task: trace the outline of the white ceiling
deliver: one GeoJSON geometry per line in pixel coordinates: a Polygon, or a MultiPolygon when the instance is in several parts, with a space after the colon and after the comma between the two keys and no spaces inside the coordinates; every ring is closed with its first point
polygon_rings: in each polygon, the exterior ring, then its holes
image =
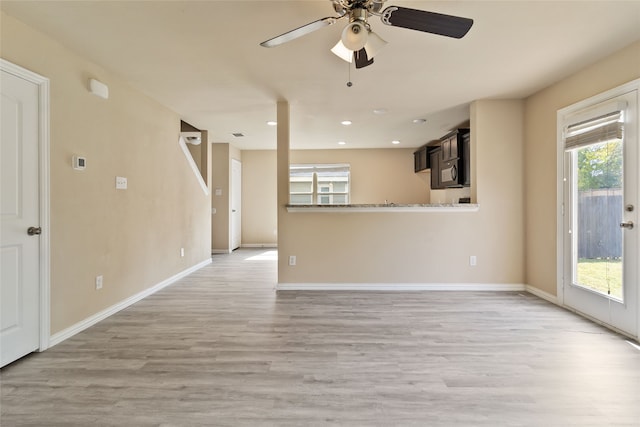
{"type": "Polygon", "coordinates": [[[275,149],[276,130],[265,123],[276,118],[276,100],[285,99],[291,104],[291,148],[349,148],[392,147],[391,140],[401,140],[399,147],[416,147],[444,135],[449,130],[469,118],[468,104],[475,99],[525,97],[640,38],[640,1],[414,1],[388,0],[386,5],[395,5],[472,18],[475,22],[467,36],[460,40],[384,25],[376,16],[369,19],[372,29],[389,43],[370,66],[356,71],[329,51],[339,38],[346,20],[270,50],[259,46],[260,42],[317,19],[335,15],[330,0],[266,1],[1,1],[2,10],[50,36],[85,57],[120,75],[128,83],[178,113],[186,122],[210,132],[210,141],[231,143],[241,149],[275,149]],[[389,110],[384,116],[372,113],[378,107],[389,110]],[[411,123],[416,118],[427,118],[426,124],[411,123]],[[339,122],[346,119],[354,121],[348,128],[339,122]],[[231,135],[238,131],[246,135],[240,139],[231,135]],[[347,145],[336,145],[342,139],[347,145]]]}

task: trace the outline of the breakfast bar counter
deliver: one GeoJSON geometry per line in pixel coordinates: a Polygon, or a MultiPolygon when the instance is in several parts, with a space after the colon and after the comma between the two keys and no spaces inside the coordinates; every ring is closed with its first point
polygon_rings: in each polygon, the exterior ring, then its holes
{"type": "Polygon", "coordinates": [[[466,203],[460,204],[451,203],[423,204],[402,204],[389,203],[385,204],[359,204],[337,205],[286,205],[287,211],[293,213],[356,213],[369,212],[373,213],[388,212],[396,213],[405,212],[415,213],[422,212],[445,213],[460,213],[477,212],[479,209],[479,205],[466,203]]]}

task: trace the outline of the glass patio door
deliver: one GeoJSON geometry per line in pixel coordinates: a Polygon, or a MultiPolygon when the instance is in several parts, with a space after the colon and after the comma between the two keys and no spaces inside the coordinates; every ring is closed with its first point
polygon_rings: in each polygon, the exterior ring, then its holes
{"type": "Polygon", "coordinates": [[[633,336],[638,337],[638,176],[637,91],[631,91],[592,105],[582,106],[561,116],[564,154],[564,217],[563,226],[564,244],[563,299],[565,305],[633,336]]]}

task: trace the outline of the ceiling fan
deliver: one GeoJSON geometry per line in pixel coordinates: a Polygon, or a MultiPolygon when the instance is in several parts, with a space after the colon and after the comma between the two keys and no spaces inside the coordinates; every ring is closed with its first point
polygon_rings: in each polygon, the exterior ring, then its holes
{"type": "Polygon", "coordinates": [[[295,39],[335,23],[342,18],[349,17],[349,23],[342,32],[341,40],[331,49],[333,53],[348,62],[355,62],[356,68],[363,68],[373,63],[373,57],[388,43],[373,32],[368,21],[369,16],[378,16],[384,24],[460,39],[465,36],[473,24],[473,19],[396,6],[390,6],[382,9],[386,0],[330,0],[338,16],[334,17],[326,17],[307,24],[260,43],[264,47],[274,47],[295,39]]]}

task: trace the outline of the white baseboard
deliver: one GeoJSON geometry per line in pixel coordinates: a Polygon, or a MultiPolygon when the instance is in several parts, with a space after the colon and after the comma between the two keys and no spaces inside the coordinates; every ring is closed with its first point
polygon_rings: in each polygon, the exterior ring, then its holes
{"type": "Polygon", "coordinates": [[[556,296],[553,295],[532,286],[528,285],[526,285],[525,290],[530,293],[540,298],[552,303],[559,306],[559,302],[556,296]]]}
{"type": "Polygon", "coordinates": [[[277,248],[277,243],[256,243],[246,244],[242,243],[241,248],[277,248]]]}
{"type": "Polygon", "coordinates": [[[232,252],[232,250],[228,249],[211,249],[211,254],[228,254],[232,252]]]}
{"type": "Polygon", "coordinates": [[[303,291],[307,290],[338,291],[524,291],[527,287],[523,284],[498,284],[476,283],[373,283],[279,283],[275,286],[277,291],[303,291]]]}
{"type": "Polygon", "coordinates": [[[49,348],[54,346],[105,319],[112,315],[153,294],[194,272],[210,264],[213,261],[209,258],[151,287],[87,318],[51,336],[49,340],[49,348]]]}

